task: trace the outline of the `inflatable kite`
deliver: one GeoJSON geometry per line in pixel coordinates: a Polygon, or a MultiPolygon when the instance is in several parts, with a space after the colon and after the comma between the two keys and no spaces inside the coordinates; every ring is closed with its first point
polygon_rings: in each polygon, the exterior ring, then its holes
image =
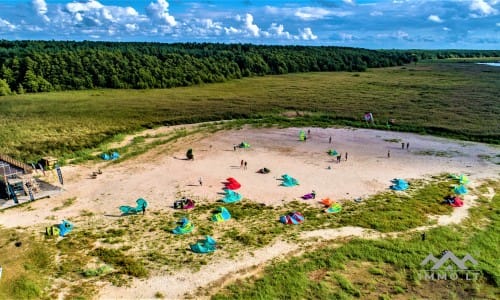
{"type": "Polygon", "coordinates": [[[194,230],[194,226],[187,218],[183,218],[178,222],[179,224],[179,226],[178,226],[171,231],[175,234],[186,234],[192,232],[193,228],[194,230]]]}
{"type": "Polygon", "coordinates": [[[55,225],[54,226],[46,227],[46,234],[49,236],[59,235],[59,236],[63,237],[67,234],[71,232],[73,229],[73,224],[66,220],[63,220],[61,224],[55,225]]]}
{"type": "Polygon", "coordinates": [[[300,184],[298,182],[295,178],[290,177],[288,174],[283,174],[281,178],[283,181],[281,185],[287,187],[292,187],[300,184]]]}
{"type": "Polygon", "coordinates": [[[260,169],[259,169],[258,173],[265,174],[266,174],[270,173],[270,169],[269,169],[265,167],[260,169]]]}
{"type": "Polygon", "coordinates": [[[237,146],[240,148],[250,148],[250,144],[249,144],[246,142],[242,142],[237,146]]]}
{"type": "Polygon", "coordinates": [[[449,204],[451,206],[455,207],[459,207],[463,206],[463,200],[458,197],[448,196],[446,197],[445,198],[444,203],[449,204]]]}
{"type": "Polygon", "coordinates": [[[329,149],[327,153],[331,156],[336,156],[340,154],[335,150],[333,149],[329,149]]]}
{"type": "Polygon", "coordinates": [[[402,179],[393,179],[392,181],[393,185],[390,188],[393,190],[399,191],[403,191],[407,189],[408,189],[409,186],[408,182],[402,179]]]}
{"type": "Polygon", "coordinates": [[[175,201],[173,207],[176,209],[190,209],[194,208],[195,204],[195,201],[184,197],[182,199],[178,200],[175,201]]]}
{"type": "Polygon", "coordinates": [[[136,200],[137,205],[136,207],[126,206],[120,206],[119,208],[122,213],[122,214],[127,215],[132,214],[136,214],[146,209],[148,205],[147,201],[142,198],[140,198],[136,200]]]}
{"type": "Polygon", "coordinates": [[[226,179],[228,181],[225,184],[225,189],[234,190],[239,189],[241,186],[242,185],[233,178],[231,177],[226,179]]]}
{"type": "Polygon", "coordinates": [[[324,205],[326,206],[324,207],[329,207],[334,203],[335,203],[334,201],[329,198],[325,198],[321,200],[320,203],[324,205]]]}
{"type": "Polygon", "coordinates": [[[211,220],[215,222],[223,222],[229,220],[231,217],[231,215],[229,211],[224,207],[221,206],[217,208],[215,214],[213,214],[211,220]]]}
{"type": "Polygon", "coordinates": [[[457,186],[453,189],[454,193],[460,195],[467,194],[468,192],[467,188],[463,185],[459,185],[461,186],[457,186]]]}
{"type": "Polygon", "coordinates": [[[341,209],[342,209],[340,204],[336,203],[334,203],[334,204],[326,209],[325,208],[325,212],[330,213],[337,213],[341,211],[341,209]]]}
{"type": "Polygon", "coordinates": [[[233,191],[234,190],[226,189],[224,198],[221,200],[225,203],[232,203],[240,201],[242,199],[242,195],[233,191]]]}
{"type": "Polygon", "coordinates": [[[203,240],[199,240],[197,243],[190,245],[190,248],[193,252],[198,253],[207,253],[214,252],[216,249],[216,242],[212,237],[207,235],[205,239],[203,240]]]}
{"type": "Polygon", "coordinates": [[[302,199],[306,200],[315,199],[316,195],[315,191],[311,191],[313,192],[306,194],[301,197],[302,199]]]}
{"type": "Polygon", "coordinates": [[[304,220],[304,216],[299,212],[292,212],[287,215],[281,216],[280,218],[280,222],[284,224],[292,224],[296,225],[302,223],[304,220]]]}

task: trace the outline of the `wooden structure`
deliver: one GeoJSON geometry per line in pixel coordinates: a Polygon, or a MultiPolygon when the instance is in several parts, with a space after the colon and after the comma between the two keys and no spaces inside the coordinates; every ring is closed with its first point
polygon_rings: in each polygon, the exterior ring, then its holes
{"type": "Polygon", "coordinates": [[[17,195],[28,195],[28,186],[32,188],[33,191],[38,191],[38,185],[35,179],[31,175],[33,172],[33,168],[30,166],[24,163],[14,159],[6,155],[0,154],[0,188],[2,191],[5,186],[5,193],[0,193],[0,194],[7,194],[7,188],[9,184],[17,195]]]}
{"type": "Polygon", "coordinates": [[[20,173],[23,174],[30,174],[33,172],[33,168],[29,165],[14,159],[6,155],[0,154],[0,175],[4,176],[8,176],[8,175],[20,173]]]}
{"type": "Polygon", "coordinates": [[[48,156],[41,158],[41,163],[46,170],[51,170],[55,168],[57,164],[58,160],[57,158],[49,156],[48,156]]]}

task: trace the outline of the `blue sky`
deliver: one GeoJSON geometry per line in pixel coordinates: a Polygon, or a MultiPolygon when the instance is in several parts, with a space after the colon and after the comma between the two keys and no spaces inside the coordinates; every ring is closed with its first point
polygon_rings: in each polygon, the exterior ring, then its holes
{"type": "Polygon", "coordinates": [[[139,0],[132,1],[104,0],[0,0],[0,39],[61,40],[145,41],[164,42],[211,42],[298,45],[325,45],[359,47],[375,49],[500,49],[500,0],[317,0],[303,1],[209,0],[139,0]]]}

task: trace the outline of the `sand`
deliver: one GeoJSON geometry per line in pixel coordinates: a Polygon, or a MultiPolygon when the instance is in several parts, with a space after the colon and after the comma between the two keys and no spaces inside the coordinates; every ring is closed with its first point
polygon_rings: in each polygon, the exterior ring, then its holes
{"type": "MultiPolygon", "coordinates": [[[[228,177],[235,177],[243,186],[238,191],[246,198],[269,205],[276,205],[296,199],[315,189],[318,198],[328,197],[339,200],[348,201],[387,190],[392,178],[427,178],[431,175],[446,173],[467,174],[473,184],[489,177],[499,179],[498,156],[500,152],[498,147],[478,143],[466,142],[413,134],[360,129],[310,128],[311,134],[306,142],[298,141],[299,128],[277,129],[245,129],[220,132],[194,140],[190,138],[175,145],[164,145],[137,157],[118,164],[72,165],[62,167],[65,182],[62,193],[48,199],[39,200],[30,204],[30,209],[10,209],[0,215],[0,224],[7,227],[47,226],[52,222],[47,218],[68,219],[80,215],[83,210],[93,211],[98,218],[106,218],[119,214],[118,205],[134,205],[136,199],[142,197],[148,200],[151,210],[168,210],[178,195],[185,195],[200,201],[217,201],[224,180],[228,177]],[[291,188],[280,187],[278,178],[285,173],[297,179],[301,185],[291,188]],[[73,204],[57,211],[51,211],[70,197],[77,197],[73,204]],[[338,164],[335,157],[326,155],[327,149],[334,149],[342,154],[342,161],[338,164]],[[184,160],[187,148],[194,148],[195,161],[184,160]],[[233,150],[233,145],[244,141],[248,142],[252,148],[233,150]],[[104,173],[93,180],[89,175],[100,167],[104,173]],[[257,170],[264,167],[271,169],[271,174],[258,174],[257,170]],[[248,161],[247,169],[240,168],[240,160],[248,161]],[[410,144],[409,149],[401,149],[401,142],[410,144]],[[201,178],[204,183],[201,187],[197,181],[201,178]],[[392,157],[386,157],[389,150],[392,157]],[[348,161],[344,159],[348,151],[348,161]],[[389,141],[399,139],[397,143],[389,141]]],[[[184,294],[222,279],[241,270],[260,265],[272,259],[297,250],[297,246],[277,240],[273,245],[250,254],[244,254],[235,261],[222,261],[211,263],[194,274],[183,270],[175,275],[152,277],[145,281],[136,280],[127,288],[105,286],[100,291],[100,298],[153,298],[155,292],[160,291],[169,299],[182,298],[184,294]]],[[[368,235],[366,230],[353,227],[321,234],[331,238],[368,235]]],[[[473,200],[466,202],[466,206],[455,210],[455,214],[440,221],[442,225],[463,219],[473,200]]],[[[175,129],[175,127],[156,129],[163,132],[175,129]]],[[[319,234],[311,233],[311,237],[319,234]]]]}

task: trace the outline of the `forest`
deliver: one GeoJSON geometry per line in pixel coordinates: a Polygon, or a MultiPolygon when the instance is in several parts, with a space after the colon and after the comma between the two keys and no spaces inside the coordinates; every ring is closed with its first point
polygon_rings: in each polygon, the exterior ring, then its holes
{"type": "Polygon", "coordinates": [[[362,72],[369,68],[396,66],[431,59],[487,57],[500,57],[500,50],[442,50],[438,51],[410,50],[370,50],[366,49],[326,46],[279,46],[242,44],[188,43],[166,44],[162,43],[47,41],[14,41],[0,40],[0,96],[14,94],[102,88],[125,89],[140,89],[167,88],[225,81],[245,77],[305,72],[342,71],[362,72]]]}

